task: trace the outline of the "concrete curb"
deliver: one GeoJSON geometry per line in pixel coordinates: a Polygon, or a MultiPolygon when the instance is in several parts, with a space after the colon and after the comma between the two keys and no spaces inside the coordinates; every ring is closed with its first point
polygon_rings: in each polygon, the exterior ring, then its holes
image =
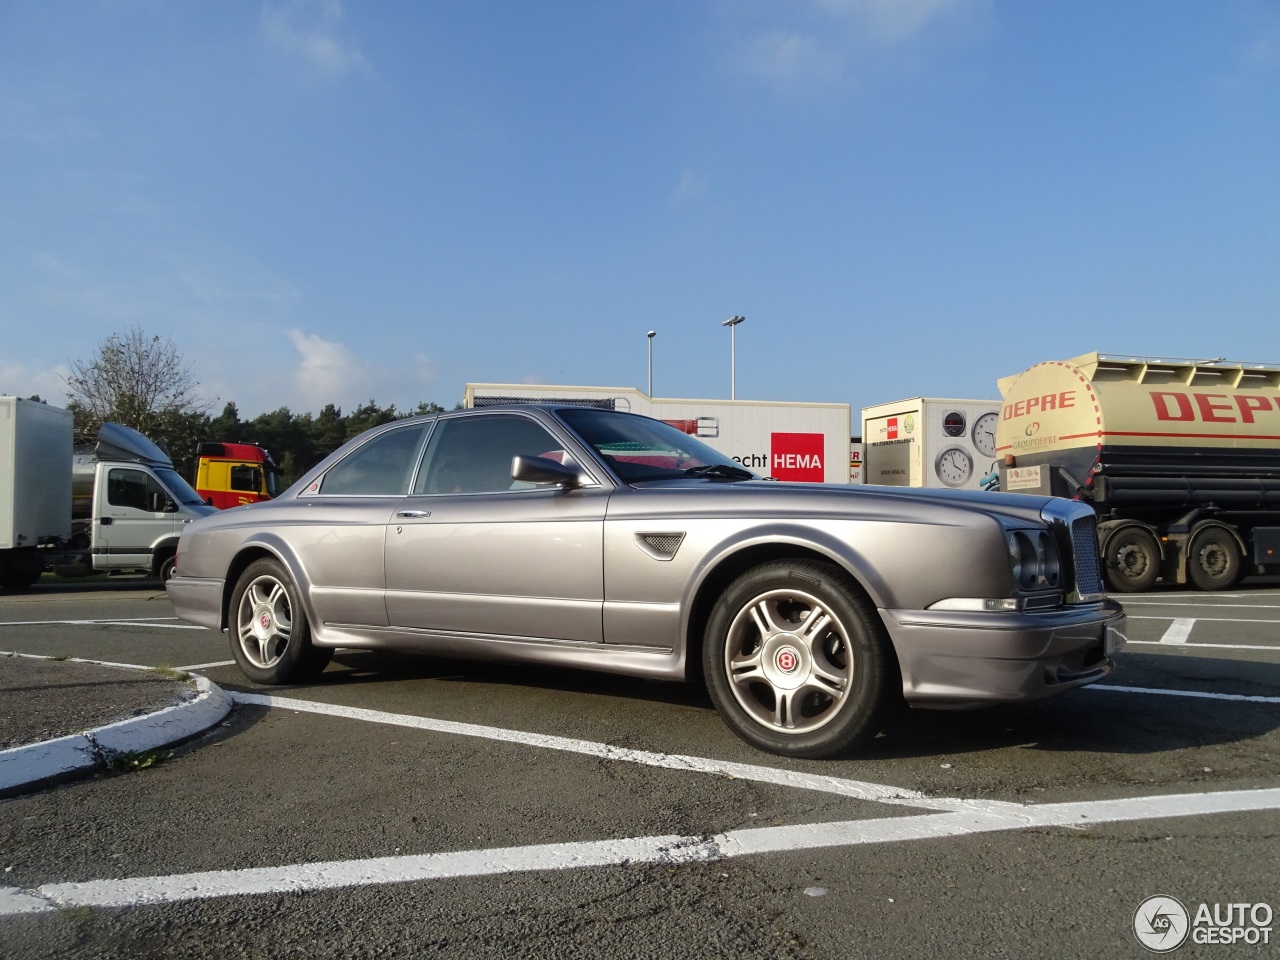
{"type": "Polygon", "coordinates": [[[233,708],[232,697],[215,684],[202,676],[194,675],[197,695],[193,698],[146,715],[121,721],[78,734],[0,751],[0,797],[93,769],[106,767],[113,758],[123,754],[143,752],[171,745],[201,733],[222,721],[233,708]]]}

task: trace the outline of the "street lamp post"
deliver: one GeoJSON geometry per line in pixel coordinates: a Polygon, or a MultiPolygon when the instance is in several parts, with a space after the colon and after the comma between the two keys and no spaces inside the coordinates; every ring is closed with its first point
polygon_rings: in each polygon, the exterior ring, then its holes
{"type": "Polygon", "coordinates": [[[647,332],[648,346],[648,396],[652,398],[653,394],[653,381],[652,377],[653,363],[653,354],[652,350],[653,344],[653,340],[656,335],[656,331],[652,330],[647,332]]]}
{"type": "Polygon", "coordinates": [[[745,317],[740,315],[736,315],[722,322],[722,326],[726,326],[730,328],[731,334],[731,399],[736,399],[736,326],[744,321],[745,317]]]}

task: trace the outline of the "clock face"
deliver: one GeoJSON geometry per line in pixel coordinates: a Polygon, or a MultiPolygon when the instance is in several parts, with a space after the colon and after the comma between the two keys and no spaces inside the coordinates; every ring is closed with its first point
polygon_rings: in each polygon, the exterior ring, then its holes
{"type": "Polygon", "coordinates": [[[959,447],[951,447],[944,450],[939,454],[935,463],[935,472],[942,483],[949,487],[962,487],[972,475],[973,463],[971,456],[963,449],[959,447]]]}
{"type": "Polygon", "coordinates": [[[979,453],[985,457],[994,458],[996,454],[996,429],[999,415],[995,412],[988,412],[979,417],[974,423],[972,433],[972,439],[975,447],[979,453]]]}

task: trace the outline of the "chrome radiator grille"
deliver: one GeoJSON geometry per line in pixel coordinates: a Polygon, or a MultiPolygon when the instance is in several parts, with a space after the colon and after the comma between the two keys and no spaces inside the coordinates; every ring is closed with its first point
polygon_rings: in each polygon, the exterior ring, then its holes
{"type": "Polygon", "coordinates": [[[1100,595],[1104,590],[1100,556],[1096,532],[1096,518],[1092,515],[1077,517],[1071,525],[1071,532],[1076,589],[1079,595],[1100,595]]]}

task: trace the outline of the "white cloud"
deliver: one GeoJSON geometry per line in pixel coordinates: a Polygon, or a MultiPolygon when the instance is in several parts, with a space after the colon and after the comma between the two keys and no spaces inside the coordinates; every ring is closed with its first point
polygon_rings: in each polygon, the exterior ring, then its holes
{"type": "Polygon", "coordinates": [[[48,370],[35,370],[21,364],[0,364],[0,395],[27,397],[38,395],[45,401],[58,406],[65,406],[67,399],[67,386],[66,379],[70,372],[70,368],[63,364],[48,370]]]}
{"type": "Polygon", "coordinates": [[[918,35],[940,20],[975,6],[974,0],[815,0],[818,6],[837,18],[844,19],[856,30],[863,31],[872,39],[882,43],[898,43],[918,35]]]}
{"type": "Polygon", "coordinates": [[[773,29],[759,32],[749,39],[743,52],[743,64],[749,72],[775,82],[791,82],[809,80],[831,81],[838,78],[841,72],[839,52],[812,35],[792,30],[773,29]]]}
{"type": "Polygon", "coordinates": [[[673,203],[680,204],[693,201],[705,195],[707,188],[706,180],[703,176],[695,171],[686,169],[682,173],[678,182],[670,194],[670,199],[673,203]]]}
{"type": "Polygon", "coordinates": [[[286,333],[298,354],[298,363],[292,378],[292,395],[286,404],[295,410],[317,412],[328,402],[346,410],[372,399],[382,407],[395,404],[399,410],[411,410],[421,401],[434,399],[426,394],[441,374],[439,365],[423,354],[413,355],[406,366],[393,367],[366,359],[344,344],[293,328],[286,333]]]}
{"type": "Polygon", "coordinates": [[[374,365],[358,356],[344,344],[291,328],[286,334],[301,358],[294,374],[294,393],[302,402],[304,407],[318,409],[327,403],[350,404],[353,398],[369,399],[368,391],[382,379],[374,365]]]}
{"type": "Polygon", "coordinates": [[[890,55],[927,37],[962,35],[989,9],[993,0],[809,0],[780,3],[767,0],[753,4],[723,4],[720,9],[734,40],[728,42],[729,60],[733,69],[781,87],[824,87],[847,82],[861,61],[890,55]]]}
{"type": "Polygon", "coordinates": [[[321,71],[333,75],[341,75],[351,70],[365,68],[367,64],[361,52],[353,43],[339,36],[338,30],[343,14],[341,0],[267,0],[262,10],[261,23],[265,37],[272,43],[293,55],[300,57],[321,71]]]}

